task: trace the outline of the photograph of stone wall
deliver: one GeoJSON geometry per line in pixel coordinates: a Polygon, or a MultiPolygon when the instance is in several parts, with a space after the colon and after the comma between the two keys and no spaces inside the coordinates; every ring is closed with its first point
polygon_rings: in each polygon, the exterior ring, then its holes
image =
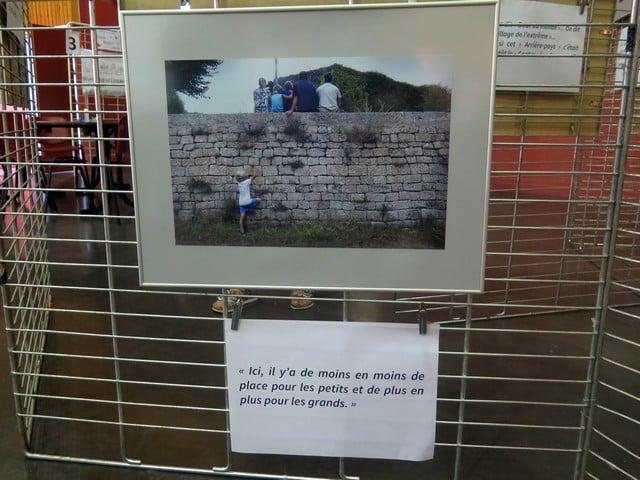
{"type": "Polygon", "coordinates": [[[176,244],[196,244],[267,245],[408,248],[444,248],[446,213],[449,131],[449,114],[445,112],[341,112],[337,113],[296,113],[290,116],[278,113],[220,114],[169,114],[169,136],[176,244]],[[254,165],[260,173],[252,185],[252,195],[259,201],[249,220],[249,235],[239,237],[211,227],[236,226],[238,215],[237,184],[233,174],[249,165],[254,165]],[[306,235],[304,231],[311,228],[315,233],[306,235]],[[299,237],[289,233],[297,228],[299,237]]]}
{"type": "Polygon", "coordinates": [[[446,55],[410,55],[404,56],[217,58],[165,61],[165,76],[175,235],[176,245],[216,245],[444,249],[447,212],[448,173],[452,59],[446,55]]]}

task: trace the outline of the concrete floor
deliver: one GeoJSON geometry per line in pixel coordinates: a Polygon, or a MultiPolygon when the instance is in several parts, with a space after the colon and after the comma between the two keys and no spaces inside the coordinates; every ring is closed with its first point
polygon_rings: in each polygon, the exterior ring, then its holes
{"type": "MultiPolygon", "coordinates": [[[[589,335],[536,335],[499,330],[553,331],[561,325],[564,331],[590,332],[592,311],[549,314],[523,318],[503,318],[480,322],[473,326],[498,330],[474,332],[471,338],[471,351],[524,354],[506,361],[487,356],[471,357],[468,374],[479,377],[550,378],[550,383],[489,380],[468,380],[467,399],[506,401],[467,404],[462,443],[482,447],[461,449],[460,479],[499,480],[572,479],[575,466],[580,410],[569,405],[582,403],[588,361],[573,359],[539,359],[534,355],[554,353],[576,357],[588,356],[590,341],[589,335]],[[547,428],[515,427],[522,424],[541,424],[547,428]],[[496,448],[502,444],[517,447],[512,449],[496,448]],[[519,401],[541,403],[533,407],[519,401]],[[518,446],[539,448],[517,450],[518,446]],[[545,406],[545,402],[564,405],[545,406]]],[[[204,477],[197,474],[24,459],[16,421],[6,354],[0,358],[0,480],[96,479],[101,480],[196,480],[204,477]]],[[[143,297],[139,292],[117,297],[122,311],[196,317],[187,319],[131,317],[117,319],[119,335],[155,335],[165,338],[179,338],[187,332],[189,337],[222,340],[221,325],[209,309],[215,292],[201,292],[198,296],[153,294],[143,297]]],[[[189,434],[132,427],[125,432],[128,458],[142,459],[146,465],[165,465],[203,469],[226,463],[226,439],[223,435],[189,434]]],[[[31,449],[37,453],[110,460],[120,458],[115,429],[52,420],[36,421],[31,449]]],[[[453,446],[436,447],[436,457],[430,462],[404,462],[346,459],[345,473],[367,479],[453,479],[456,450],[453,446]]],[[[337,477],[338,463],[336,459],[285,456],[232,454],[234,470],[267,474],[337,477]]],[[[441,334],[441,356],[440,365],[439,398],[456,399],[460,394],[460,373],[463,332],[453,327],[441,334]]],[[[223,347],[181,349],[161,343],[122,341],[120,353],[155,359],[187,358],[197,363],[223,360],[223,347]]],[[[270,319],[284,318],[340,320],[343,314],[341,302],[321,302],[309,311],[293,312],[285,299],[264,299],[251,307],[251,317],[270,319]]],[[[223,382],[223,371],[186,370],[176,366],[124,365],[123,378],[175,381],[188,377],[190,381],[223,382]]],[[[194,391],[160,391],[134,386],[125,391],[128,400],[143,402],[160,395],[165,402],[190,403],[209,406],[224,406],[224,396],[194,391]]],[[[102,220],[98,218],[53,219],[48,225],[48,234],[55,238],[101,238],[102,220]]],[[[410,318],[397,313],[391,303],[350,303],[346,313],[349,319],[402,322],[410,318]]],[[[89,344],[73,338],[56,336],[47,340],[47,352],[72,352],[111,355],[110,340],[93,339],[89,344]]],[[[96,315],[53,315],[51,328],[96,333],[109,331],[105,318],[96,315]]],[[[98,377],[110,376],[110,366],[97,362],[80,365],[63,358],[47,357],[42,367],[45,373],[75,372],[98,377]]],[[[455,423],[460,412],[456,401],[445,401],[438,404],[438,443],[455,446],[458,432],[455,423]]],[[[57,290],[54,301],[68,309],[102,309],[109,306],[102,291],[94,294],[57,290]]],[[[104,251],[98,246],[70,249],[67,245],[51,244],[51,261],[103,262],[104,251]]],[[[93,268],[69,270],[52,266],[52,283],[60,285],[103,285],[104,279],[96,276],[93,268]]],[[[126,412],[128,421],[168,423],[171,414],[159,409],[130,409],[126,412]]],[[[87,386],[43,379],[38,392],[45,395],[78,394],[87,386]]],[[[137,273],[133,269],[115,272],[117,288],[137,288],[137,273]]],[[[44,399],[38,403],[38,413],[52,415],[75,414],[58,403],[44,399]]],[[[224,417],[195,415],[183,421],[214,428],[224,428],[224,417]]],[[[82,417],[113,418],[110,407],[82,404],[82,417]]],[[[112,222],[114,238],[131,239],[135,235],[132,221],[112,222]]],[[[135,247],[116,247],[115,262],[134,263],[135,247]]],[[[77,200],[70,194],[57,201],[61,209],[75,209],[77,200]]],[[[395,299],[394,293],[360,294],[365,298],[395,299]]],[[[341,298],[341,292],[326,292],[326,297],[341,298]]],[[[598,272],[583,266],[583,274],[589,276],[598,272]]],[[[1,331],[0,345],[6,345],[5,332],[1,331]]],[[[266,295],[281,295],[287,292],[259,292],[266,295]]],[[[126,214],[128,206],[119,205],[126,214]]],[[[107,398],[114,393],[102,392],[107,398]]]]}

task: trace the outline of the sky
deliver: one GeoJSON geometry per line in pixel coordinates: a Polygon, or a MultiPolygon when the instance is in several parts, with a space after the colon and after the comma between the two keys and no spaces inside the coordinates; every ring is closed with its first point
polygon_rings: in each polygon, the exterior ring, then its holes
{"type": "Polygon", "coordinates": [[[451,56],[403,56],[385,57],[368,56],[366,57],[326,57],[235,59],[225,60],[212,77],[210,88],[206,95],[210,98],[196,99],[179,94],[184,103],[186,111],[192,113],[240,113],[253,112],[253,92],[258,86],[258,78],[263,77],[268,81],[275,78],[277,64],[277,76],[283,76],[327,66],[337,63],[361,71],[376,71],[397,80],[417,86],[435,84],[451,87],[451,56]]]}

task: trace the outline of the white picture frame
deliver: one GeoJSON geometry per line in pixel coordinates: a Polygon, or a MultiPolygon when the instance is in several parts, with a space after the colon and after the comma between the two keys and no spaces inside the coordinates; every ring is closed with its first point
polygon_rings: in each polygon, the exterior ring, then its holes
{"type": "Polygon", "coordinates": [[[483,290],[490,154],[496,58],[497,2],[449,2],[317,7],[290,7],[157,11],[125,11],[121,13],[132,154],[141,285],[149,286],[277,288],[301,288],[333,290],[370,290],[476,292],[483,290]],[[371,56],[448,56],[451,60],[451,99],[445,247],[436,249],[400,248],[375,248],[269,247],[176,244],[174,225],[165,77],[165,61],[240,58],[371,56]]]}

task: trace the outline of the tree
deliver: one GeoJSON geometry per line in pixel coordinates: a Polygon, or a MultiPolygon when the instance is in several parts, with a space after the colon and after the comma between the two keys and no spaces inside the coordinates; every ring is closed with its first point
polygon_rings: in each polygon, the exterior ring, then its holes
{"type": "Polygon", "coordinates": [[[450,112],[451,104],[451,89],[440,85],[431,84],[433,85],[426,85],[422,87],[422,109],[425,111],[435,111],[450,112]]]}
{"type": "Polygon", "coordinates": [[[167,90],[167,109],[169,114],[179,114],[186,113],[184,102],[180,98],[176,92],[172,90],[167,90]]]}
{"type": "Polygon", "coordinates": [[[340,88],[342,95],[342,108],[348,112],[428,111],[450,111],[451,92],[449,88],[434,84],[418,86],[395,80],[388,76],[379,72],[371,71],[362,72],[342,65],[334,64],[325,68],[333,73],[334,83],[340,88]]]}
{"type": "Polygon", "coordinates": [[[165,61],[166,87],[168,96],[172,92],[180,93],[195,98],[203,98],[208,90],[210,83],[210,76],[216,73],[217,68],[224,62],[221,60],[188,60],[184,61],[165,61]]]}
{"type": "Polygon", "coordinates": [[[342,94],[342,98],[341,105],[344,110],[348,112],[363,111],[368,111],[368,102],[369,98],[368,94],[366,81],[363,77],[362,73],[350,68],[335,64],[328,68],[333,72],[333,83],[339,86],[342,94]]]}

